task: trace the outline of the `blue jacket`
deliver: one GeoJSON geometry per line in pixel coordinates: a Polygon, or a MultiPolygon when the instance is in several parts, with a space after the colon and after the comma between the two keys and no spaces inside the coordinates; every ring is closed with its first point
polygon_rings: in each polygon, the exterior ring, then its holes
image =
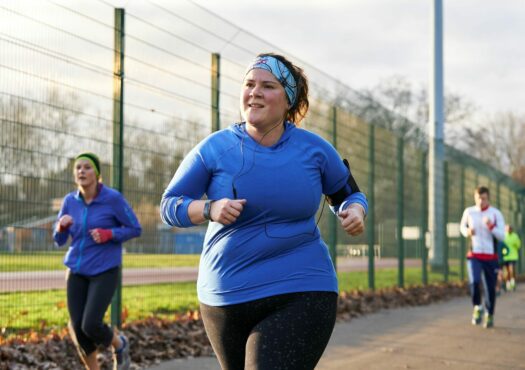
{"type": "MultiPolygon", "coordinates": [[[[336,275],[326,245],[322,240],[316,224],[316,214],[323,194],[333,194],[345,186],[348,194],[342,207],[346,208],[350,203],[359,203],[367,210],[367,200],[362,192],[353,193],[347,183],[349,172],[331,144],[316,134],[286,122],[284,133],[276,144],[270,147],[261,146],[246,133],[243,124],[237,124],[208,136],[185,157],[163,195],[161,205],[161,217],[166,224],[181,227],[193,226],[188,215],[188,204],[206,194],[209,199],[234,198],[234,187],[239,199],[248,199],[244,209],[237,221],[230,225],[210,222],[206,233],[197,282],[199,300],[205,304],[219,306],[244,302],[279,294],[306,291],[338,291],[336,275]]],[[[334,204],[333,211],[341,204],[334,204]]]]}
{"type": "Polygon", "coordinates": [[[142,229],[133,211],[123,196],[118,191],[100,184],[98,194],[89,205],[85,203],[78,190],[70,193],[65,196],[57,221],[64,215],[70,215],[74,221],[73,225],[67,230],[63,232],[57,232],[54,227],[53,238],[58,246],[64,245],[71,234],[72,241],[68,251],[64,258],[64,264],[75,273],[90,276],[95,275],[122,264],[122,243],[132,238],[140,236],[142,229]],[[96,228],[111,229],[113,234],[112,240],[102,244],[97,244],[90,235],[89,231],[96,228]]]}

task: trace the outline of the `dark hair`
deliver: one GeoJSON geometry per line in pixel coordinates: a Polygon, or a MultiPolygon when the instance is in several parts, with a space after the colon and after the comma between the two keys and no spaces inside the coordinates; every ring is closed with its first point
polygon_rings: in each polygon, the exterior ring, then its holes
{"type": "Polygon", "coordinates": [[[490,196],[490,192],[488,188],[489,187],[483,186],[478,186],[475,191],[476,193],[480,195],[483,194],[488,194],[486,195],[490,196]]]}
{"type": "Polygon", "coordinates": [[[285,119],[297,125],[298,125],[306,115],[309,109],[308,92],[308,81],[303,69],[295,65],[283,56],[275,53],[260,53],[257,57],[271,56],[282,62],[289,70],[295,79],[297,86],[297,96],[296,101],[293,106],[290,107],[286,114],[285,119]]]}

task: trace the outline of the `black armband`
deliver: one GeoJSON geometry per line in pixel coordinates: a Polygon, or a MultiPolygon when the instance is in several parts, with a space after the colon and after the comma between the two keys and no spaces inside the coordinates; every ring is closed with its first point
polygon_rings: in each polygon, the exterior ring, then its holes
{"type": "Polygon", "coordinates": [[[350,170],[349,162],[345,159],[343,159],[343,162],[349,171],[349,175],[347,180],[347,184],[346,184],[340,189],[336,192],[332,194],[326,196],[328,204],[332,206],[336,204],[341,204],[349,195],[360,191],[360,190],[350,170]],[[349,192],[346,185],[350,186],[351,191],[349,192]]]}

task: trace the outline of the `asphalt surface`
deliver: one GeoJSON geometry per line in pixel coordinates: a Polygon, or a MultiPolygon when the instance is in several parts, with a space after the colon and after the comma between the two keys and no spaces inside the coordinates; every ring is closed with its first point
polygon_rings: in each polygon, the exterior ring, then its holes
{"type": "MultiPolygon", "coordinates": [[[[525,369],[525,283],[516,292],[506,293],[497,299],[494,329],[485,329],[480,326],[472,326],[470,320],[472,311],[469,299],[461,297],[446,302],[425,306],[385,310],[347,322],[337,323],[330,342],[316,370],[377,369],[468,369],[475,370],[502,369],[525,369]]],[[[206,358],[178,359],[162,363],[146,370],[220,370],[217,360],[211,356],[206,358]]]]}
{"type": "MultiPolygon", "coordinates": [[[[65,278],[66,274],[65,269],[58,271],[37,271],[0,273],[0,293],[8,292],[27,291],[34,291],[56,289],[64,289],[66,286],[65,278]]],[[[196,281],[198,271],[197,267],[177,267],[173,268],[149,268],[123,269],[123,285],[141,285],[172,282],[196,281]]]]}
{"type": "MultiPolygon", "coordinates": [[[[0,293],[24,291],[34,291],[56,289],[64,289],[66,285],[65,280],[65,270],[58,271],[40,271],[18,272],[0,272],[0,293]]],[[[196,281],[198,274],[198,267],[175,267],[173,268],[151,268],[123,269],[123,285],[141,285],[161,283],[177,282],[196,281]]],[[[368,269],[368,258],[338,258],[338,271],[364,271],[368,269]]],[[[375,260],[375,269],[397,267],[397,259],[393,258],[383,258],[375,260]]],[[[414,259],[405,259],[405,267],[415,267],[421,265],[421,261],[414,259]]]]}

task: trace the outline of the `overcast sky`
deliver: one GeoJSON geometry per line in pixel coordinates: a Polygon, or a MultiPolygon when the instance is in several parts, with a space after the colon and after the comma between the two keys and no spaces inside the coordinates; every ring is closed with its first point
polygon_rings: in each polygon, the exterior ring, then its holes
{"type": "MultiPolygon", "coordinates": [[[[432,0],[249,0],[193,0],[198,4],[214,12],[238,26],[262,38],[299,58],[324,70],[353,88],[373,87],[382,80],[394,75],[404,76],[415,86],[428,83],[431,67],[431,48],[432,0]]],[[[444,61],[446,90],[459,94],[471,100],[485,113],[494,113],[502,111],[525,113],[525,0],[444,0],[444,61]]]]}

